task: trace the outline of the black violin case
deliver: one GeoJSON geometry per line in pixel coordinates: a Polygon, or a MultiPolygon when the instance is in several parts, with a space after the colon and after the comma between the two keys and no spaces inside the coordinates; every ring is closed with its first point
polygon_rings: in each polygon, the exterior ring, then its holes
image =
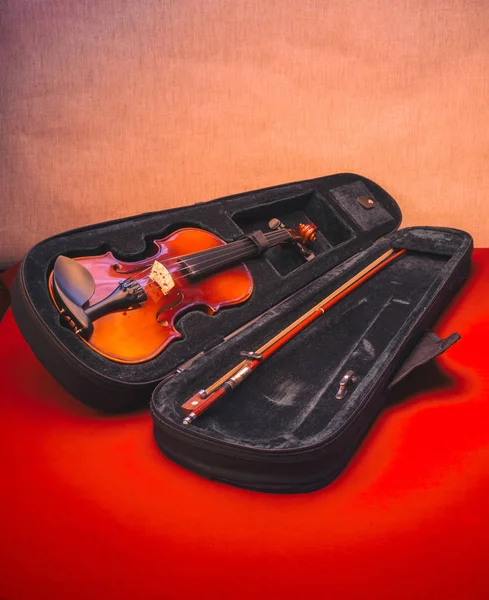
{"type": "Polygon", "coordinates": [[[399,230],[401,210],[392,197],[374,182],[355,174],[339,174],[236,195],[178,208],[140,215],[72,230],[44,240],[31,249],[22,262],[12,293],[12,310],[21,332],[43,365],[76,398],[95,409],[114,412],[150,405],[156,443],[166,457],[204,477],[255,490],[274,492],[303,492],[316,490],[334,479],[344,468],[386,402],[388,388],[413,369],[441,353],[458,339],[456,332],[442,341],[429,329],[469,274],[473,244],[470,234],[451,228],[413,227],[399,230]],[[120,364],[98,355],[64,325],[48,293],[47,281],[57,256],[99,255],[111,250],[119,260],[139,260],[148,254],[152,240],[163,238],[184,227],[204,228],[228,242],[267,227],[271,218],[279,219],[288,227],[295,228],[300,222],[317,224],[317,239],[311,247],[316,257],[308,261],[293,247],[275,247],[247,262],[255,288],[247,302],[219,310],[213,317],[194,309],[176,322],[183,337],[171,343],[160,355],[142,364],[120,364]],[[206,388],[243,359],[239,352],[253,351],[390,248],[407,250],[405,254],[353,291],[261,365],[250,377],[189,425],[182,425],[181,405],[202,388],[206,388]],[[336,397],[342,377],[353,371],[356,381],[350,381],[341,400],[336,397]]]}

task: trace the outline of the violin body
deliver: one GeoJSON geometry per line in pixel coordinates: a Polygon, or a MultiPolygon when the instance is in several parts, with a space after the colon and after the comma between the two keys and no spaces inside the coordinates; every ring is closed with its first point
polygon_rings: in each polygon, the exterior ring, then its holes
{"type": "MultiPolygon", "coordinates": [[[[148,361],[163,351],[171,341],[182,336],[175,327],[176,318],[192,309],[205,310],[210,316],[222,307],[239,304],[247,300],[253,291],[253,282],[249,271],[243,262],[197,279],[188,276],[176,258],[227,245],[224,241],[213,234],[197,228],[184,228],[161,240],[154,241],[155,253],[148,258],[135,262],[118,261],[110,251],[104,255],[80,257],[73,259],[90,272],[95,282],[95,289],[89,303],[93,305],[109,295],[120,282],[128,277],[136,280],[145,292],[147,299],[122,310],[115,310],[94,321],[90,339],[79,338],[96,352],[116,362],[133,364],[148,361]],[[171,277],[173,286],[166,294],[150,276],[151,265],[156,261],[163,264],[171,277]]],[[[51,274],[48,285],[50,294],[59,311],[64,313],[53,290],[53,275],[51,274]]]]}

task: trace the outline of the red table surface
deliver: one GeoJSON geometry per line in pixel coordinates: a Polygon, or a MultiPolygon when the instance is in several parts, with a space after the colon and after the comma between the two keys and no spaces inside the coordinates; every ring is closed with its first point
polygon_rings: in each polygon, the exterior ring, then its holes
{"type": "Polygon", "coordinates": [[[321,598],[489,598],[489,576],[486,571],[489,542],[489,378],[487,343],[489,336],[489,249],[476,249],[470,279],[434,328],[441,337],[458,330],[463,339],[437,360],[437,369],[432,367],[397,390],[397,402],[383,412],[348,468],[334,483],[320,491],[303,495],[270,495],[246,491],[206,480],[175,465],[159,453],[152,436],[152,423],[147,410],[123,416],[107,416],[83,406],[62,389],[35,358],[17,328],[9,311],[0,324],[2,487],[0,597],[8,600],[20,598],[321,598]]]}

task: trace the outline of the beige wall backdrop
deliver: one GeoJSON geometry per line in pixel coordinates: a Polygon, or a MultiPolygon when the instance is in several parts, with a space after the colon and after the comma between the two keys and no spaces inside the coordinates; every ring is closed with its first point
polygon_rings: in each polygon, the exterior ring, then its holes
{"type": "Polygon", "coordinates": [[[0,162],[0,265],[16,262],[34,242],[65,229],[142,212],[207,200],[223,195],[343,171],[359,172],[383,185],[401,204],[405,225],[428,224],[458,227],[471,231],[478,246],[489,245],[489,139],[488,128],[489,106],[489,2],[485,0],[353,0],[258,0],[2,0],[1,11],[0,115],[2,128],[0,162]]]}

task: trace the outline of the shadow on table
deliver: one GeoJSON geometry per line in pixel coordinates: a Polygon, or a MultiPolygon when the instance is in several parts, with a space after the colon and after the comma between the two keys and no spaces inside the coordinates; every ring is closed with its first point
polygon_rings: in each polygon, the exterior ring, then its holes
{"type": "Polygon", "coordinates": [[[408,400],[420,394],[424,394],[437,391],[454,391],[460,389],[460,380],[442,369],[436,360],[421,366],[420,366],[410,373],[397,384],[386,392],[385,399],[386,406],[391,406],[399,404],[408,400]]]}

